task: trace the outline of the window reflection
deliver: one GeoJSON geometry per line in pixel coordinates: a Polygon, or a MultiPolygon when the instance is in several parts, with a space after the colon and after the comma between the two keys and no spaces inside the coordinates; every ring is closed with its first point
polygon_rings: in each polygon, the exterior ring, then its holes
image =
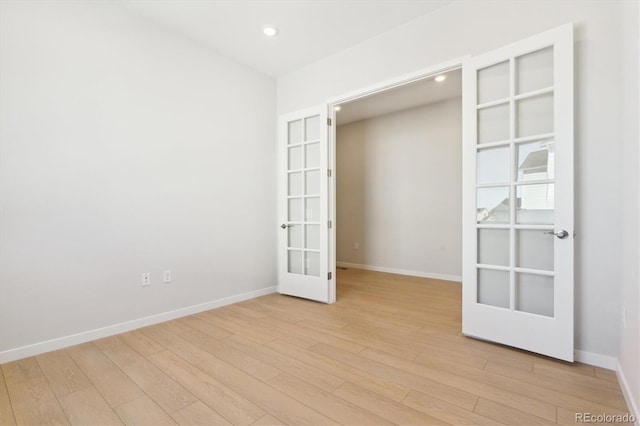
{"type": "MultiPolygon", "coordinates": [[[[516,222],[522,224],[553,224],[554,214],[555,184],[542,182],[555,179],[555,144],[553,140],[547,139],[533,142],[517,144],[517,181],[515,205],[516,211],[516,222]]],[[[510,223],[510,195],[508,186],[497,186],[499,187],[481,188],[477,189],[477,221],[483,223],[510,223]]],[[[491,183],[496,181],[496,175],[505,180],[504,163],[508,164],[508,149],[503,147],[478,151],[478,183],[491,183]]]]}
{"type": "Polygon", "coordinates": [[[483,188],[477,189],[477,221],[480,222],[505,223],[509,223],[510,220],[509,194],[509,187],[503,186],[504,187],[483,188]]]}
{"type": "Polygon", "coordinates": [[[538,142],[522,144],[518,145],[518,181],[528,181],[554,179],[555,149],[555,145],[553,141],[546,140],[538,142]]]}

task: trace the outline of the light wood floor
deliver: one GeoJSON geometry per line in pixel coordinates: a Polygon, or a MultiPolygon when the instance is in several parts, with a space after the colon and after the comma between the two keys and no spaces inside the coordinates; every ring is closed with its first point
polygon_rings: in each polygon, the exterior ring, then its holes
{"type": "Polygon", "coordinates": [[[338,272],[338,302],[330,306],[275,294],[100,340],[2,365],[0,380],[0,424],[232,424],[236,425],[325,424],[489,424],[526,425],[574,422],[576,412],[623,414],[627,409],[614,372],[581,364],[572,365],[467,338],[461,336],[461,288],[455,283],[356,270],[343,270],[338,272]]]}

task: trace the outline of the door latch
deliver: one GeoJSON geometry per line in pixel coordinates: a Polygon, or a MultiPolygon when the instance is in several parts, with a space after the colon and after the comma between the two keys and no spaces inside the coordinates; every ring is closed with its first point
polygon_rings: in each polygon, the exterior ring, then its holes
{"type": "Polygon", "coordinates": [[[563,230],[561,231],[556,232],[552,231],[548,231],[544,233],[546,234],[553,235],[560,239],[566,239],[569,235],[569,234],[566,230],[563,230]]]}

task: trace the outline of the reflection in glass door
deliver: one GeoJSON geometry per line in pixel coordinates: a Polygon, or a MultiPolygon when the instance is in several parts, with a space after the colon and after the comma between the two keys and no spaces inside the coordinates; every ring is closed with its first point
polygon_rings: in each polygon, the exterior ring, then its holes
{"type": "Polygon", "coordinates": [[[320,277],[320,216],[319,212],[320,200],[320,116],[316,115],[288,122],[288,191],[287,195],[288,209],[288,217],[285,225],[287,229],[287,269],[289,273],[320,277]]]}
{"type": "Polygon", "coordinates": [[[477,145],[476,149],[477,227],[477,303],[554,317],[553,276],[554,239],[549,232],[554,230],[554,187],[553,88],[553,45],[497,64],[477,70],[477,145]]]}

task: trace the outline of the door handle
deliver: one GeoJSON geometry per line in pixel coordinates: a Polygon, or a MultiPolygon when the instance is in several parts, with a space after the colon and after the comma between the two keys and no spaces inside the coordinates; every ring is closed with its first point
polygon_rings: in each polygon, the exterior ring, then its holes
{"type": "Polygon", "coordinates": [[[281,227],[283,229],[284,229],[295,226],[296,225],[288,224],[289,225],[285,224],[281,224],[280,228],[281,227]]]}
{"type": "Polygon", "coordinates": [[[545,232],[545,234],[553,235],[560,239],[566,239],[569,235],[567,231],[565,230],[563,230],[558,232],[550,231],[545,232]]]}

